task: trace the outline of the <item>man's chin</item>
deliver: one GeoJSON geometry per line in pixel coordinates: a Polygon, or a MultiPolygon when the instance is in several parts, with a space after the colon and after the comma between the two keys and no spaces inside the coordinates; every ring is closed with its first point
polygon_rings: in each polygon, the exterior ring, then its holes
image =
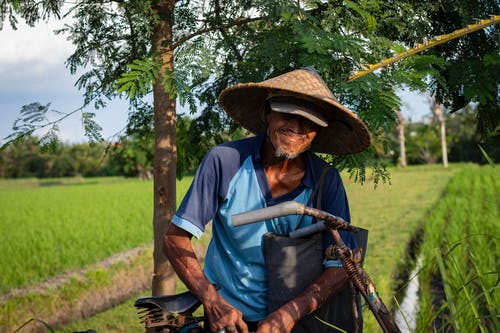
{"type": "Polygon", "coordinates": [[[300,154],[304,152],[305,151],[293,152],[288,152],[282,149],[276,149],[275,152],[275,157],[279,160],[292,160],[299,156],[300,154]]]}

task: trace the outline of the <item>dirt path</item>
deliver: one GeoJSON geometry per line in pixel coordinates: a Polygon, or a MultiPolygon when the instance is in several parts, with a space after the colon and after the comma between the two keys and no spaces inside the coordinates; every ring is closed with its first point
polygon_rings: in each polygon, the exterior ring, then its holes
{"type": "MultiPolygon", "coordinates": [[[[32,318],[41,319],[54,328],[58,328],[78,319],[87,318],[121,303],[140,293],[150,290],[152,283],[152,246],[141,246],[125,252],[116,254],[102,261],[79,270],[69,271],[44,282],[21,289],[12,290],[8,293],[0,296],[0,333],[6,333],[13,332],[32,318]],[[99,285],[95,288],[95,278],[89,277],[100,273],[99,285]],[[82,290],[74,295],[75,285],[82,290]],[[85,285],[94,283],[93,287],[86,289],[85,285]]],[[[46,328],[39,324],[31,324],[22,329],[22,333],[31,332],[47,332],[46,328]]],[[[203,260],[205,249],[200,246],[196,246],[195,251],[201,260],[203,260]]]]}

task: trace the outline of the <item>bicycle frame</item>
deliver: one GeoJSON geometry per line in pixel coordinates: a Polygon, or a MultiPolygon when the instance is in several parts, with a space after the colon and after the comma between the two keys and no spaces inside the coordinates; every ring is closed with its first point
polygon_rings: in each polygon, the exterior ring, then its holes
{"type": "MultiPolygon", "coordinates": [[[[235,227],[288,215],[308,215],[316,218],[318,222],[312,225],[293,231],[288,235],[292,238],[298,238],[321,231],[326,230],[331,234],[335,244],[328,249],[327,256],[334,256],[340,260],[354,288],[362,295],[380,326],[385,333],[401,333],[390,313],[381,299],[379,298],[374,284],[362,267],[353,258],[353,252],[345,244],[340,236],[338,230],[344,230],[358,232],[359,228],[351,225],[341,218],[319,209],[312,208],[294,201],[288,201],[277,205],[239,214],[232,215],[232,223],[235,227]]],[[[136,300],[135,306],[141,310],[139,314],[147,329],[152,329],[158,332],[179,332],[187,324],[197,324],[205,321],[205,317],[197,317],[192,314],[201,304],[192,293],[187,292],[182,294],[169,296],[145,297],[136,300]]]]}
{"type": "Polygon", "coordinates": [[[358,292],[362,295],[380,326],[385,333],[399,333],[400,331],[395,322],[394,319],[381,299],[379,298],[374,284],[362,267],[354,262],[352,252],[344,243],[338,231],[339,229],[357,232],[358,228],[352,226],[341,218],[328,213],[319,209],[312,208],[294,201],[288,201],[283,203],[273,206],[239,214],[233,215],[232,220],[233,226],[239,226],[279,217],[289,215],[306,215],[314,217],[320,221],[324,221],[291,233],[289,236],[293,238],[305,236],[326,229],[331,235],[334,241],[335,246],[329,250],[331,256],[334,255],[340,260],[350,280],[358,292]]]}

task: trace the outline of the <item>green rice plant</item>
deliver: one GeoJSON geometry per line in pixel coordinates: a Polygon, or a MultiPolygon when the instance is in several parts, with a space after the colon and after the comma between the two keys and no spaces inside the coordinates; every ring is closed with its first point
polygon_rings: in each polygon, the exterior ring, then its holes
{"type": "MultiPolygon", "coordinates": [[[[449,180],[460,166],[451,166],[449,170],[438,167],[419,166],[406,169],[391,169],[391,184],[379,184],[376,189],[368,183],[362,186],[352,181],[344,173],[343,177],[351,208],[351,223],[370,230],[365,268],[373,278],[385,302],[389,304],[394,294],[395,278],[398,267],[402,262],[408,241],[425,218],[428,211],[440,198],[449,180]]],[[[123,307],[116,307],[87,320],[79,321],[64,329],[65,331],[80,330],[90,328],[95,329],[99,332],[119,332],[128,333],[137,332],[138,319],[131,303],[123,307]],[[125,320],[123,310],[128,314],[125,320]],[[112,321],[115,316],[120,320],[112,321]],[[129,319],[128,325],[124,322],[129,319]]],[[[369,311],[364,310],[365,332],[380,332],[380,328],[369,311]]]]}
{"type": "MultiPolygon", "coordinates": [[[[344,177],[344,182],[349,200],[351,212],[351,222],[355,225],[369,230],[369,236],[366,257],[364,267],[376,284],[379,294],[389,308],[396,295],[396,287],[402,283],[396,280],[399,272],[407,263],[408,244],[419,230],[430,211],[442,197],[444,191],[449,181],[463,166],[459,165],[451,165],[449,169],[436,166],[414,166],[404,169],[390,169],[391,183],[379,184],[376,189],[369,183],[360,185],[344,177]]],[[[364,326],[366,332],[381,332],[378,324],[368,309],[365,306],[363,310],[364,326]]]]}
{"type": "MultiPolygon", "coordinates": [[[[152,239],[153,186],[152,182],[133,179],[119,179],[113,178],[108,181],[100,179],[93,183],[89,180],[83,183],[60,186],[22,187],[18,189],[10,186],[0,190],[0,223],[2,230],[0,239],[0,295],[14,288],[22,288],[66,271],[80,268],[106,258],[116,253],[150,243],[152,239]]],[[[179,184],[178,199],[185,193],[192,178],[185,177],[179,184]]]]}
{"type": "Polygon", "coordinates": [[[497,290],[500,279],[500,274],[497,263],[500,258],[500,251],[497,233],[500,228],[499,203],[500,174],[497,168],[489,166],[478,168],[468,168],[452,179],[447,189],[446,197],[440,203],[425,225],[425,236],[423,244],[424,268],[421,273],[420,308],[418,323],[419,331],[445,331],[450,328],[457,332],[495,332],[500,331],[498,316],[500,301],[497,290]],[[445,295],[441,296],[434,291],[443,289],[445,295]],[[435,282],[442,281],[442,288],[435,282]]]}

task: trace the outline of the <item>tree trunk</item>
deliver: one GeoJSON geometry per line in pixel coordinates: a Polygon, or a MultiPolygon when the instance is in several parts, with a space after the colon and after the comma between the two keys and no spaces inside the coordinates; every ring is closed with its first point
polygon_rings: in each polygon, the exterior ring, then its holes
{"type": "Polygon", "coordinates": [[[161,0],[154,3],[154,9],[159,13],[160,19],[153,29],[153,49],[156,56],[161,56],[162,66],[159,75],[153,86],[155,139],[154,158],[154,215],[153,219],[154,239],[154,272],[152,286],[152,295],[165,295],[175,293],[175,275],[162,250],[163,238],[176,207],[176,129],[175,96],[168,95],[162,82],[163,78],[162,72],[173,73],[172,27],[174,23],[173,18],[174,0],[161,0]]]}
{"type": "Polygon", "coordinates": [[[403,169],[407,167],[407,165],[406,153],[405,144],[404,119],[400,110],[396,110],[395,112],[396,112],[398,119],[398,127],[397,125],[398,133],[398,138],[400,146],[400,165],[403,169]]]}
{"type": "Polygon", "coordinates": [[[442,106],[434,100],[433,103],[433,111],[438,120],[440,124],[441,143],[442,151],[442,160],[444,168],[447,168],[448,166],[447,146],[446,139],[446,132],[445,119],[442,112],[442,106]]]}

